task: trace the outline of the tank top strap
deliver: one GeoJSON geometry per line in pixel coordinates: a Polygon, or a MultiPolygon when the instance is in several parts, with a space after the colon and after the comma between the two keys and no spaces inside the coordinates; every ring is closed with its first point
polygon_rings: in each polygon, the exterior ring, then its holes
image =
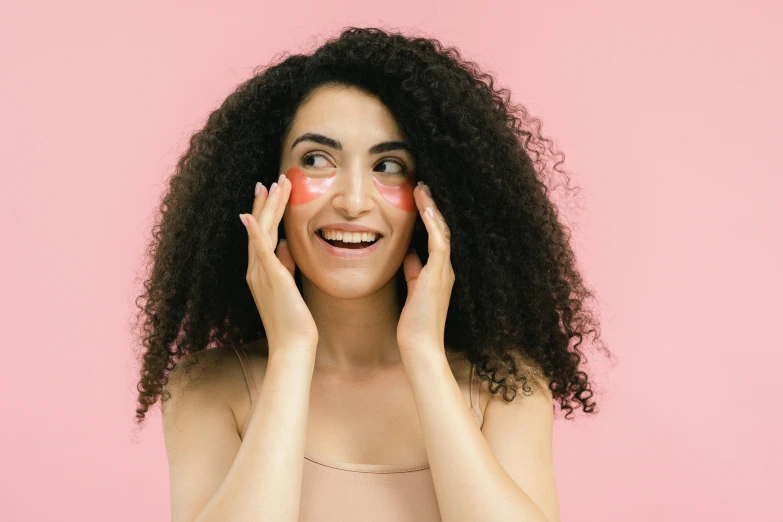
{"type": "Polygon", "coordinates": [[[479,393],[480,383],[476,373],[476,365],[471,363],[470,382],[470,408],[480,429],[483,425],[483,421],[484,421],[480,406],[479,393]]]}
{"type": "Polygon", "coordinates": [[[234,346],[234,349],[240,361],[247,386],[250,396],[252,406],[257,395],[255,383],[252,374],[249,359],[245,350],[240,346],[234,346]]]}

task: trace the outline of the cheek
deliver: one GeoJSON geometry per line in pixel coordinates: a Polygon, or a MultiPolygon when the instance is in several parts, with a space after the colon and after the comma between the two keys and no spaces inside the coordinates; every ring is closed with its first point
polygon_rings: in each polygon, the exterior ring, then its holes
{"type": "Polygon", "coordinates": [[[336,175],[336,170],[332,171],[328,177],[315,179],[304,174],[300,168],[292,167],[285,172],[286,176],[291,182],[292,188],[288,203],[291,205],[299,205],[307,203],[317,198],[329,190],[333,183],[336,175]]]}
{"type": "Polygon", "coordinates": [[[374,178],[372,179],[378,190],[385,199],[397,208],[408,212],[412,212],[416,211],[416,204],[414,198],[413,191],[416,184],[415,175],[413,171],[406,179],[404,183],[392,187],[384,185],[374,178]]]}
{"type": "MultiPolygon", "coordinates": [[[[305,204],[323,195],[331,188],[336,176],[336,170],[333,170],[326,178],[312,178],[304,174],[302,170],[296,167],[291,167],[285,172],[286,176],[291,182],[292,188],[289,200],[289,205],[298,205],[305,204]]],[[[416,183],[415,175],[413,171],[402,184],[392,187],[384,185],[373,177],[373,182],[381,194],[388,202],[404,211],[413,212],[417,209],[413,194],[416,183]]]]}

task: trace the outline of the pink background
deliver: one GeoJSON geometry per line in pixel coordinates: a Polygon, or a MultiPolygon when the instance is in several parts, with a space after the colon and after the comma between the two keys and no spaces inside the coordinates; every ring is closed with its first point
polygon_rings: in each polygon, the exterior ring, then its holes
{"type": "Polygon", "coordinates": [[[570,212],[581,268],[600,297],[604,337],[617,359],[614,367],[598,356],[592,370],[601,411],[594,419],[556,420],[553,446],[563,521],[783,520],[779,489],[783,458],[780,413],[781,235],[781,159],[783,10],[777,2],[571,2],[570,6],[513,1],[464,3],[401,0],[392,4],[300,2],[175,3],[139,2],[124,7],[95,2],[4,2],[0,9],[2,202],[2,315],[6,334],[0,371],[3,428],[1,432],[0,518],[11,521],[166,520],[169,515],[168,469],[157,406],[141,434],[133,430],[137,374],[129,330],[139,285],[140,262],[160,195],[190,135],[237,85],[282,50],[307,52],[346,25],[378,26],[435,36],[478,62],[544,122],[543,130],[567,156],[565,167],[580,187],[582,209],[570,212]]]}

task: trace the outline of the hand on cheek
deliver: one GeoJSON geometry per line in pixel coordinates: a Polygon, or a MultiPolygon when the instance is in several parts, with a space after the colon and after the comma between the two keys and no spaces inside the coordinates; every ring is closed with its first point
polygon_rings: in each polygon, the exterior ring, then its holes
{"type": "MultiPolygon", "coordinates": [[[[306,175],[300,168],[292,167],[285,172],[287,178],[291,181],[292,187],[289,201],[289,205],[299,205],[307,203],[326,193],[332,186],[336,176],[336,170],[333,170],[326,178],[313,178],[306,175]]],[[[390,203],[396,207],[408,212],[416,212],[417,208],[413,193],[416,181],[412,172],[401,185],[393,186],[385,186],[373,177],[373,181],[381,195],[390,203]]]]}

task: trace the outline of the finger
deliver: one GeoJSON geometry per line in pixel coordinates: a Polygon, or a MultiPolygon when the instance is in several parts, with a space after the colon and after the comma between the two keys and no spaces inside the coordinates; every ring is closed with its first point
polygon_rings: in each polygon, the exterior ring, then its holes
{"type": "Polygon", "coordinates": [[[279,270],[279,264],[276,258],[274,251],[269,244],[268,239],[268,234],[264,233],[255,218],[252,214],[240,214],[244,219],[245,226],[248,232],[250,244],[256,259],[260,262],[263,268],[262,272],[268,276],[277,273],[274,271],[279,270]]]}
{"type": "Polygon", "coordinates": [[[259,195],[255,196],[253,205],[252,209],[252,213],[257,222],[260,218],[261,212],[267,199],[269,195],[268,189],[261,183],[259,195]]]}
{"type": "Polygon", "coordinates": [[[259,257],[264,254],[271,252],[268,242],[266,241],[263,233],[260,228],[259,224],[253,214],[243,213],[240,217],[246,229],[248,236],[250,255],[253,257],[259,257]]]}
{"type": "Polygon", "coordinates": [[[275,238],[275,245],[270,245],[273,250],[277,247],[276,242],[277,223],[274,221],[281,202],[281,196],[283,192],[282,187],[275,182],[273,184],[275,191],[270,186],[270,193],[261,211],[258,221],[261,230],[271,238],[275,238]],[[273,224],[276,229],[273,230],[273,224]]]}
{"type": "Polygon", "coordinates": [[[414,191],[414,195],[424,223],[428,233],[428,249],[429,255],[427,264],[433,263],[436,267],[442,271],[446,269],[447,262],[450,262],[450,233],[444,218],[435,205],[434,200],[425,193],[421,186],[417,186],[414,191]],[[432,217],[427,211],[428,207],[432,209],[432,217]]]}
{"type": "MultiPolygon", "coordinates": [[[[260,183],[260,190],[258,194],[254,196],[251,212],[251,214],[257,222],[259,220],[260,214],[268,195],[267,189],[260,183]]],[[[248,232],[248,270],[252,267],[256,257],[256,251],[252,243],[249,231],[248,232]]]]}
{"type": "Polygon", "coordinates": [[[283,180],[283,184],[277,189],[281,191],[280,202],[274,215],[273,224],[274,230],[277,231],[285,211],[290,195],[292,189],[292,185],[286,176],[283,180]]]}

